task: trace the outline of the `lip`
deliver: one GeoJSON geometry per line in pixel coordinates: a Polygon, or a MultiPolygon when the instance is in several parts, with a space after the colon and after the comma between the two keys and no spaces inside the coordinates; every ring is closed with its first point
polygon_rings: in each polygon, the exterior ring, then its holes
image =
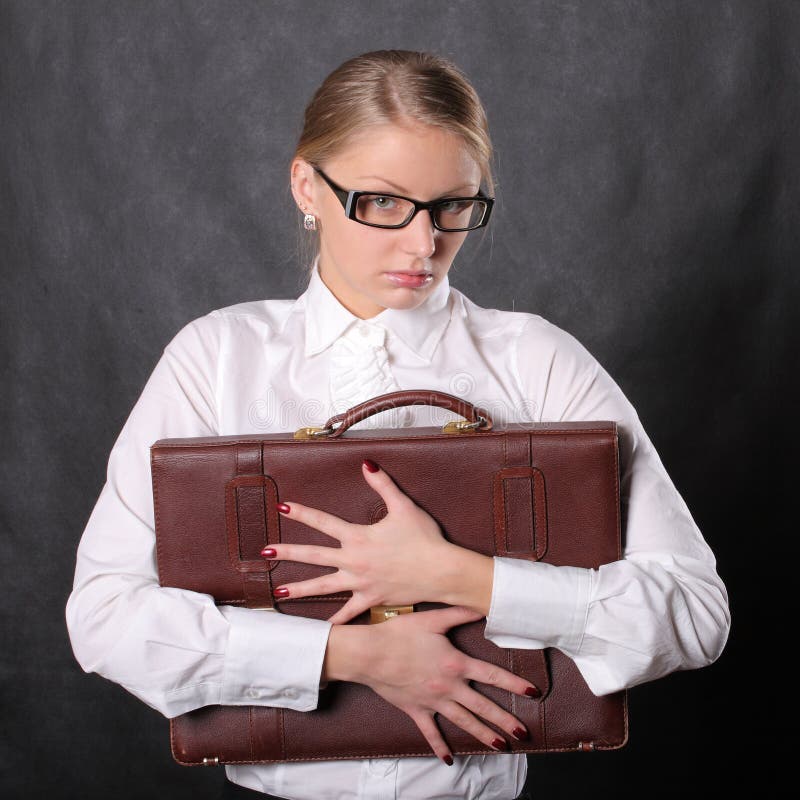
{"type": "Polygon", "coordinates": [[[407,271],[394,271],[385,273],[388,280],[398,286],[409,288],[421,288],[430,284],[434,278],[433,273],[424,271],[417,271],[413,272],[407,271]]]}

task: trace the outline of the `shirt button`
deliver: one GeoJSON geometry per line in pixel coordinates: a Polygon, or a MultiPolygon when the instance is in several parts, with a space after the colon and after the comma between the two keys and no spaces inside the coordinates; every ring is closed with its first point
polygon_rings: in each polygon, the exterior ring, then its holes
{"type": "Polygon", "coordinates": [[[245,695],[250,698],[256,699],[262,697],[262,693],[259,689],[251,688],[245,691],[245,695]]]}
{"type": "Polygon", "coordinates": [[[287,689],[283,690],[283,696],[289,699],[295,699],[297,696],[297,691],[288,687],[287,689]]]}

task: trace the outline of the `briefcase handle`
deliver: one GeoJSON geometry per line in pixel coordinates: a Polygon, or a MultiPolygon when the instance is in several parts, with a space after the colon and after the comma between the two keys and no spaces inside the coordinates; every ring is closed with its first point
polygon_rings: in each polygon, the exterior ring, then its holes
{"type": "Polygon", "coordinates": [[[320,434],[331,439],[339,437],[352,426],[375,414],[396,408],[414,405],[426,405],[439,407],[453,412],[465,418],[466,422],[459,421],[454,424],[449,423],[445,428],[450,432],[487,431],[492,429],[493,421],[487,412],[463,399],[447,393],[430,390],[405,390],[383,394],[370,399],[330,418],[326,423],[320,434]]]}

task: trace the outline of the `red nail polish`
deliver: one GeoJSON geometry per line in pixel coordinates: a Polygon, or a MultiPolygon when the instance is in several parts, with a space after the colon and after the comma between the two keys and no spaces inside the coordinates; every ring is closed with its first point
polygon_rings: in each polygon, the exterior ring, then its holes
{"type": "Polygon", "coordinates": [[[364,459],[364,465],[368,471],[374,473],[378,471],[379,469],[378,465],[370,459],[364,459]]]}
{"type": "Polygon", "coordinates": [[[507,751],[509,748],[508,744],[504,739],[496,738],[492,743],[492,747],[497,750],[502,751],[507,751]]]}
{"type": "Polygon", "coordinates": [[[525,689],[525,694],[530,697],[537,698],[541,697],[541,692],[536,686],[531,686],[525,689]]]}
{"type": "Polygon", "coordinates": [[[277,552],[274,548],[270,547],[266,547],[261,550],[262,557],[269,559],[273,559],[277,557],[277,552]]]}
{"type": "Polygon", "coordinates": [[[452,766],[453,764],[453,759],[451,755],[444,755],[442,759],[447,766],[452,766]]]}
{"type": "Polygon", "coordinates": [[[284,598],[289,597],[289,589],[285,587],[282,587],[275,589],[273,593],[275,597],[284,598]]]}
{"type": "Polygon", "coordinates": [[[529,739],[529,732],[522,727],[518,727],[513,730],[513,735],[517,740],[522,741],[529,739]]]}
{"type": "Polygon", "coordinates": [[[275,505],[277,509],[280,513],[287,514],[290,512],[290,508],[288,504],[284,503],[279,503],[275,505]]]}

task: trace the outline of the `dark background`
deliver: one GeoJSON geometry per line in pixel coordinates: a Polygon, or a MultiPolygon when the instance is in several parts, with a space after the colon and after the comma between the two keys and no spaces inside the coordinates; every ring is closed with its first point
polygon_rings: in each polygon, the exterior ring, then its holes
{"type": "Polygon", "coordinates": [[[617,753],[534,756],[531,777],[540,797],[700,797],[724,782],[772,784],[793,740],[793,671],[782,666],[795,633],[789,622],[795,520],[788,515],[793,412],[797,411],[800,118],[800,6],[795,2],[323,2],[0,2],[0,255],[2,259],[2,589],[0,673],[0,794],[8,798],[214,798],[223,770],[180,768],[170,760],[166,721],[114,684],[83,674],[72,657],[63,618],[79,538],[101,487],[109,450],[166,342],[184,323],[214,308],[259,297],[293,297],[303,290],[297,214],[288,189],[288,166],[305,104],[323,77],[348,56],[383,47],[429,49],[453,58],[473,80],[487,107],[497,151],[498,205],[488,236],[475,238],[450,275],[452,283],[481,305],[537,312],[573,333],[597,356],[628,394],[711,546],[731,595],[733,629],[727,649],[715,665],[631,690],[631,744],[617,753]]]}

